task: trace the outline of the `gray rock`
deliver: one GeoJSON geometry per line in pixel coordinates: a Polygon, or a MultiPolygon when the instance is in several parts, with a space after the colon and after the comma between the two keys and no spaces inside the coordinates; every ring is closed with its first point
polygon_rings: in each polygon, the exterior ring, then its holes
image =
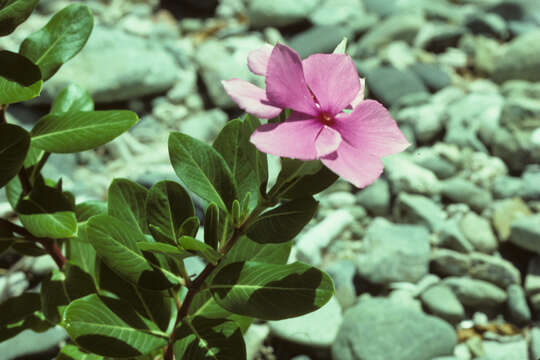
{"type": "Polygon", "coordinates": [[[418,93],[426,93],[427,90],[423,83],[414,72],[407,70],[399,70],[393,67],[383,66],[369,71],[367,75],[367,85],[373,96],[379,100],[385,105],[389,107],[397,103],[403,96],[418,93]]]}
{"type": "Polygon", "coordinates": [[[520,339],[522,340],[509,342],[487,341],[482,342],[486,360],[506,360],[510,359],[515,360],[529,360],[527,341],[524,339],[520,339]]]}
{"type": "Polygon", "coordinates": [[[444,124],[447,118],[446,111],[446,104],[434,103],[430,102],[419,106],[409,106],[399,111],[396,116],[397,122],[410,124],[413,128],[415,137],[419,142],[429,142],[439,135],[444,129],[444,124]]]}
{"type": "Polygon", "coordinates": [[[466,255],[455,251],[444,249],[433,249],[431,255],[430,266],[436,274],[443,276],[462,276],[467,274],[471,264],[470,258],[466,255]]]}
{"type": "Polygon", "coordinates": [[[30,330],[25,330],[14,337],[0,343],[0,353],[5,360],[12,360],[18,358],[29,358],[38,354],[52,349],[67,338],[66,331],[62,328],[57,326],[42,333],[37,333],[30,330]]]}
{"type": "Polygon", "coordinates": [[[540,200],[540,168],[536,167],[528,166],[525,172],[522,176],[523,182],[523,195],[524,199],[529,200],[540,200]]]}
{"type": "Polygon", "coordinates": [[[524,191],[523,192],[524,185],[522,179],[520,178],[508,176],[497,176],[493,181],[492,188],[492,192],[495,198],[499,198],[500,199],[518,197],[522,196],[524,191]]]}
{"type": "Polygon", "coordinates": [[[399,9],[398,2],[400,1],[396,0],[388,0],[383,2],[375,0],[363,0],[367,11],[375,13],[380,16],[383,17],[393,14],[399,9]]]}
{"type": "Polygon", "coordinates": [[[434,53],[443,53],[448,47],[456,47],[461,37],[465,32],[464,28],[454,25],[449,25],[442,23],[431,22],[421,28],[415,40],[415,45],[434,53]]]}
{"type": "Polygon", "coordinates": [[[507,299],[506,293],[498,287],[488,282],[482,280],[478,280],[466,277],[448,277],[442,281],[449,286],[463,305],[477,308],[488,307],[492,307],[503,304],[507,299]]]}
{"type": "Polygon", "coordinates": [[[378,216],[382,216],[388,214],[390,209],[390,204],[391,196],[389,187],[388,182],[380,178],[371,185],[365,188],[358,192],[356,197],[359,204],[363,206],[370,212],[378,216]]]}
{"type": "Polygon", "coordinates": [[[440,179],[445,179],[450,177],[456,174],[457,170],[456,166],[451,162],[435,152],[430,149],[426,148],[421,148],[416,151],[413,160],[415,163],[431,171],[440,179]]]}
{"type": "Polygon", "coordinates": [[[343,38],[352,36],[350,32],[346,27],[335,25],[329,25],[327,26],[316,26],[311,28],[292,37],[289,41],[289,45],[298,52],[301,57],[304,58],[315,53],[331,53],[342,40],[343,38]]]}
{"type": "Polygon", "coordinates": [[[530,81],[540,81],[540,72],[537,71],[540,66],[540,31],[532,31],[519,36],[513,40],[508,44],[504,53],[498,59],[492,77],[495,81],[501,83],[508,80],[515,79],[520,79],[530,81]]]}
{"type": "Polygon", "coordinates": [[[268,325],[264,324],[252,324],[244,335],[244,339],[246,346],[246,356],[248,360],[254,360],[265,340],[270,332],[268,325]]]}
{"type": "Polygon", "coordinates": [[[530,345],[531,351],[531,355],[533,359],[539,359],[540,357],[540,328],[535,326],[534,328],[533,326],[530,333],[531,337],[531,341],[530,345]]]}
{"type": "Polygon", "coordinates": [[[441,192],[443,196],[454,202],[464,203],[468,205],[476,211],[481,211],[489,205],[492,200],[491,194],[487,190],[483,189],[468,181],[461,178],[456,177],[442,181],[441,192]]]}
{"type": "Polygon", "coordinates": [[[474,251],[474,247],[465,237],[462,232],[456,219],[452,219],[445,222],[440,229],[439,236],[441,246],[450,249],[465,253],[469,253],[474,251]]]}
{"type": "Polygon", "coordinates": [[[162,45],[158,42],[131,35],[117,29],[107,28],[98,25],[94,29],[86,46],[74,59],[65,64],[55,76],[48,80],[44,87],[40,100],[50,102],[65,87],[71,83],[76,83],[89,91],[95,102],[102,103],[128,100],[138,97],[154,94],[168,90],[176,83],[179,73],[194,70],[181,68],[174,56],[162,45]]]}
{"type": "Polygon", "coordinates": [[[331,277],[334,283],[335,289],[335,296],[340,304],[342,309],[346,309],[352,306],[356,299],[356,292],[354,284],[354,279],[356,272],[356,265],[354,261],[347,259],[342,259],[335,262],[327,268],[325,270],[331,277]]]}
{"type": "Polygon", "coordinates": [[[363,240],[362,252],[357,259],[357,268],[360,276],[374,284],[387,284],[398,281],[418,282],[428,272],[429,254],[430,246],[428,233],[424,227],[412,225],[395,225],[382,218],[376,218],[369,227],[363,240]]]}
{"type": "Polygon", "coordinates": [[[523,248],[540,254],[540,214],[517,218],[511,224],[511,231],[509,241],[523,248]]]}
{"type": "Polygon", "coordinates": [[[29,283],[24,272],[20,271],[15,272],[7,274],[9,275],[0,276],[0,303],[1,303],[8,298],[15,297],[20,295],[29,287],[29,283]]]}
{"type": "Polygon", "coordinates": [[[406,193],[399,193],[395,207],[396,214],[401,221],[419,223],[425,226],[432,231],[438,231],[443,226],[445,213],[441,209],[439,205],[429,198],[419,195],[410,195],[406,193]]]}
{"type": "Polygon", "coordinates": [[[386,174],[391,184],[392,191],[396,193],[404,192],[431,195],[436,195],[440,193],[441,188],[441,184],[433,172],[416,164],[410,160],[410,157],[404,154],[397,154],[383,159],[386,174]]]}
{"type": "Polygon", "coordinates": [[[471,262],[471,266],[469,270],[469,275],[474,278],[482,280],[488,281],[502,288],[506,288],[512,284],[521,284],[521,275],[518,269],[510,262],[504,259],[480,253],[473,253],[469,255],[471,262]]]}
{"type": "Polygon", "coordinates": [[[531,320],[531,312],[527,303],[525,293],[523,289],[520,285],[516,284],[510,284],[507,289],[507,293],[508,297],[507,306],[511,321],[518,325],[523,325],[528,324],[531,320]]]}
{"type": "Polygon", "coordinates": [[[208,142],[212,142],[225,125],[228,119],[228,115],[220,109],[213,109],[211,110],[201,112],[188,116],[180,122],[178,127],[181,132],[201,140],[208,142]]]}
{"type": "Polygon", "coordinates": [[[367,15],[363,9],[363,4],[361,0],[324,0],[319,3],[315,11],[310,15],[310,19],[313,24],[322,26],[329,25],[334,25],[346,23],[350,23],[356,16],[360,17],[364,17],[367,15]]]}
{"type": "Polygon", "coordinates": [[[469,212],[460,220],[460,227],[465,237],[478,251],[490,253],[496,250],[498,246],[497,240],[490,225],[489,221],[473,212],[469,212]]]}
{"type": "Polygon", "coordinates": [[[421,78],[424,83],[431,91],[436,92],[451,84],[451,80],[449,75],[436,64],[420,63],[416,63],[409,68],[417,75],[421,78]]]}
{"type": "Polygon", "coordinates": [[[429,312],[452,323],[456,323],[463,319],[465,315],[465,311],[462,305],[448,286],[443,284],[437,284],[430,287],[422,293],[420,297],[423,303],[429,312]]]}
{"type": "Polygon", "coordinates": [[[337,360],[384,360],[389,359],[412,360],[430,360],[437,356],[450,355],[457,341],[454,329],[444,321],[386,299],[376,298],[362,301],[344,314],[344,321],[332,349],[332,359],[337,360]]]}
{"type": "Polygon", "coordinates": [[[334,297],[325,305],[316,311],[298,317],[277,321],[270,321],[269,325],[272,335],[285,339],[296,344],[319,348],[329,348],[334,342],[339,329],[342,323],[342,317],[340,305],[334,297]]]}
{"type": "Polygon", "coordinates": [[[319,3],[319,0],[301,0],[297,1],[279,0],[270,2],[265,0],[250,0],[248,3],[248,15],[251,25],[256,27],[273,26],[286,26],[308,18],[319,3]]]}
{"type": "Polygon", "coordinates": [[[492,221],[494,227],[500,240],[502,241],[506,241],[510,235],[512,222],[517,218],[524,217],[531,215],[531,211],[525,202],[519,198],[515,198],[496,202],[493,206],[492,221]]]}
{"type": "Polygon", "coordinates": [[[479,12],[467,18],[466,23],[467,28],[473,33],[495,38],[500,39],[504,39],[508,37],[508,31],[505,20],[496,14],[492,13],[479,12]]]}

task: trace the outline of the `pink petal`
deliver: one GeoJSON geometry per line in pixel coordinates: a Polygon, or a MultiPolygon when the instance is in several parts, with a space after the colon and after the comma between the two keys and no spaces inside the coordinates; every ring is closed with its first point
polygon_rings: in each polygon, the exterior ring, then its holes
{"type": "Polygon", "coordinates": [[[356,96],[352,101],[349,108],[354,109],[361,101],[365,100],[364,99],[365,79],[361,78],[360,79],[361,87],[359,92],[358,92],[356,96]]]}
{"type": "Polygon", "coordinates": [[[266,77],[266,90],[268,98],[274,104],[283,108],[289,108],[305,114],[316,116],[317,112],[313,98],[307,87],[304,77],[301,59],[295,51],[284,45],[278,44],[274,48],[268,62],[266,77]]]}
{"type": "Polygon", "coordinates": [[[324,165],[337,174],[357,187],[362,188],[374,182],[381,174],[383,170],[383,165],[379,158],[375,156],[352,147],[347,142],[343,141],[335,152],[334,152],[320,159],[324,165]]]}
{"type": "Polygon", "coordinates": [[[313,160],[317,158],[317,152],[315,146],[315,141],[323,125],[320,121],[311,118],[307,115],[293,112],[289,118],[284,122],[267,124],[260,126],[251,136],[250,140],[260,151],[274,155],[279,156],[304,160],[313,160]]]}
{"type": "Polygon", "coordinates": [[[257,49],[250,52],[248,56],[248,67],[252,73],[259,75],[265,75],[266,73],[268,61],[273,50],[273,46],[269,44],[265,44],[265,45],[257,49]]]}
{"type": "Polygon", "coordinates": [[[339,146],[342,141],[342,138],[339,132],[325,125],[321,130],[317,137],[315,141],[315,145],[318,158],[329,154],[335,151],[339,146]]]}
{"type": "Polygon", "coordinates": [[[355,148],[360,149],[362,153],[367,153],[376,156],[381,157],[397,153],[402,151],[410,145],[387,110],[379,102],[372,100],[364,100],[358,104],[350,114],[341,114],[336,117],[333,126],[342,136],[345,141],[355,148]]]}
{"type": "Polygon", "coordinates": [[[361,86],[358,74],[354,63],[349,56],[342,54],[314,54],[305,59],[303,62],[304,73],[307,84],[317,99],[323,111],[327,112],[333,115],[337,114],[349,105],[360,91],[361,86]]]}
{"type": "Polygon", "coordinates": [[[225,90],[232,100],[236,102],[238,106],[247,112],[261,118],[265,118],[267,119],[275,117],[280,113],[282,109],[271,105],[266,96],[265,90],[258,87],[246,81],[238,79],[232,79],[230,80],[222,81],[222,85],[224,86],[225,90]]]}

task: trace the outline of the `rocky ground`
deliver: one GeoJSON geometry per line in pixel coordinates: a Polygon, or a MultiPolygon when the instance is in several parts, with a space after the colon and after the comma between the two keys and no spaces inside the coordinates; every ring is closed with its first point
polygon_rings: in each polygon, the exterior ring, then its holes
{"type": "MultiPolygon", "coordinates": [[[[298,237],[294,251],[296,259],[318,265],[334,277],[337,296],[320,311],[296,319],[252,325],[246,336],[251,359],[340,360],[468,360],[536,360],[540,358],[540,175],[540,2],[533,0],[232,0],[146,1],[127,0],[87,1],[96,16],[96,27],[85,50],[47,82],[42,97],[32,103],[10,107],[10,119],[29,127],[45,112],[52,98],[70,81],[88,88],[100,108],[128,108],[137,112],[142,120],[132,131],[97,151],[52,157],[45,170],[52,177],[63,176],[65,186],[78,194],[79,200],[102,198],[112,177],[126,177],[148,186],[163,178],[176,178],[169,164],[166,143],[167,131],[178,130],[210,142],[228,119],[240,113],[222,89],[219,80],[236,77],[260,83],[246,68],[247,53],[267,42],[287,43],[304,56],[316,52],[330,52],[343,37],[348,37],[353,58],[361,75],[367,78],[369,96],[386,104],[413,145],[407,152],[385,159],[385,174],[371,186],[359,192],[341,181],[319,197],[321,204],[317,219],[298,237]]],[[[30,288],[54,266],[47,257],[20,259],[10,253],[0,256],[0,301],[30,288]]],[[[41,359],[53,358],[56,346],[66,337],[60,329],[42,334],[24,333],[0,346],[0,358],[8,360],[38,352],[41,359]]],[[[0,38],[0,48],[15,49],[26,34],[42,26],[52,14],[70,1],[42,0],[37,13],[9,38],[0,38]]],[[[6,215],[10,208],[0,192],[0,215],[6,215]]]]}

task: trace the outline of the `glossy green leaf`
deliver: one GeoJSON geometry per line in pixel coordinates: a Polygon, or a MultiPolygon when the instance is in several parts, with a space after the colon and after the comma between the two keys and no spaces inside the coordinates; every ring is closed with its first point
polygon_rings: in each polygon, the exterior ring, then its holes
{"type": "Polygon", "coordinates": [[[76,216],[78,221],[80,222],[88,220],[91,217],[95,215],[103,214],[107,213],[107,203],[102,201],[91,200],[76,205],[75,210],[76,216]]]}
{"type": "Polygon", "coordinates": [[[56,357],[56,360],[105,360],[102,356],[85,352],[76,346],[71,344],[66,344],[68,345],[63,346],[59,353],[56,357]]]}
{"type": "Polygon", "coordinates": [[[66,256],[71,262],[79,267],[84,271],[92,276],[95,276],[95,264],[97,256],[95,250],[88,240],[87,231],[87,223],[85,222],[78,225],[78,233],[76,237],[70,239],[66,244],[66,256]]]}
{"type": "Polygon", "coordinates": [[[232,175],[224,159],[214,148],[203,142],[187,135],[179,133],[171,133],[169,137],[169,152],[171,163],[177,175],[191,191],[208,201],[216,203],[221,209],[226,210],[230,209],[233,201],[236,197],[236,190],[232,179],[232,175]]]}
{"type": "Polygon", "coordinates": [[[95,249],[97,253],[108,266],[122,277],[136,285],[145,288],[155,290],[161,290],[169,288],[179,283],[179,279],[165,270],[153,267],[145,258],[137,246],[137,242],[146,242],[144,235],[137,229],[122,221],[114,217],[107,215],[98,215],[91,218],[88,222],[88,239],[95,249]]]}
{"type": "Polygon", "coordinates": [[[91,97],[87,91],[78,85],[74,84],[70,84],[57,95],[52,105],[50,113],[61,113],[79,111],[86,111],[86,112],[94,110],[94,103],[91,97]]]}
{"type": "Polygon", "coordinates": [[[108,211],[109,215],[116,217],[133,226],[138,228],[144,233],[148,233],[147,222],[145,207],[145,201],[147,196],[148,190],[142,186],[134,182],[127,179],[115,179],[110,186],[108,192],[108,211]]]}
{"type": "Polygon", "coordinates": [[[64,273],[56,269],[54,269],[50,276],[42,282],[41,291],[41,307],[45,317],[49,321],[54,324],[58,324],[61,320],[65,308],[69,303],[69,301],[64,284],[66,277],[64,273]]]}
{"type": "Polygon", "coordinates": [[[259,218],[248,230],[247,234],[249,238],[256,242],[263,243],[277,243],[286,242],[294,238],[313,217],[317,208],[318,204],[312,197],[307,197],[290,201],[262,214],[259,218]]]}
{"type": "Polygon", "coordinates": [[[9,226],[9,224],[7,221],[0,218],[0,254],[8,249],[12,245],[15,240],[14,237],[15,237],[9,226]]]}
{"type": "Polygon", "coordinates": [[[183,236],[188,236],[195,237],[197,233],[200,226],[200,221],[197,216],[192,216],[188,218],[181,224],[179,231],[178,229],[177,233],[178,235],[183,236]]]}
{"type": "Polygon", "coordinates": [[[22,193],[22,187],[18,177],[13,177],[8,183],[5,188],[6,192],[6,196],[8,201],[14,210],[16,208],[22,193]]]}
{"type": "Polygon", "coordinates": [[[25,168],[29,168],[36,164],[37,164],[44,154],[44,151],[35,147],[35,146],[30,145],[30,147],[25,158],[24,163],[25,168]]]}
{"type": "Polygon", "coordinates": [[[68,6],[55,14],[47,24],[43,28],[27,37],[22,43],[19,52],[37,64],[41,70],[43,80],[46,80],[53,76],[63,64],[75,56],[85,45],[89,37],[93,27],[93,17],[88,7],[79,3],[68,6]]]}
{"type": "Polygon", "coordinates": [[[33,98],[39,96],[43,83],[41,79],[41,73],[39,68],[24,56],[8,51],[2,50],[0,53],[0,104],[10,104],[25,101],[33,98]]]}
{"type": "Polygon", "coordinates": [[[292,241],[281,243],[272,243],[264,244],[258,243],[250,239],[246,236],[242,236],[224,257],[220,263],[224,265],[229,263],[248,260],[276,264],[285,264],[289,258],[292,245],[292,241]]]}
{"type": "Polygon", "coordinates": [[[208,319],[201,316],[192,317],[186,318],[176,330],[175,334],[174,351],[176,359],[205,360],[237,360],[246,359],[246,352],[241,330],[236,322],[227,320],[219,319],[208,319]]]}
{"type": "Polygon", "coordinates": [[[295,159],[285,158],[281,158],[281,169],[273,189],[271,190],[280,189],[287,188],[294,181],[298,178],[303,176],[316,174],[323,166],[319,160],[305,161],[295,159]]]}
{"type": "Polygon", "coordinates": [[[220,258],[220,254],[213,248],[201,241],[189,236],[182,236],[178,241],[181,246],[186,250],[196,253],[212,264],[216,265],[220,258]]]}
{"type": "Polygon", "coordinates": [[[297,262],[286,265],[280,265],[248,261],[228,264],[215,275],[209,288],[218,304],[227,310],[237,314],[268,320],[278,320],[302,315],[316,310],[328,302],[334,293],[333,283],[329,276],[317,269],[306,264],[297,262]]]}
{"type": "Polygon", "coordinates": [[[7,299],[0,304],[0,315],[0,326],[12,324],[23,320],[41,308],[40,296],[39,293],[34,293],[26,292],[21,295],[7,299]]]}
{"type": "Polygon", "coordinates": [[[65,287],[66,293],[70,301],[95,293],[98,293],[92,276],[70,260],[64,265],[63,270],[65,274],[65,287]]]}
{"type": "Polygon", "coordinates": [[[206,210],[205,216],[204,229],[204,242],[209,246],[217,250],[221,237],[219,223],[219,209],[215,203],[211,203],[206,210]]]}
{"type": "Polygon", "coordinates": [[[7,184],[20,170],[22,166],[28,150],[30,146],[30,137],[27,131],[18,126],[4,123],[0,125],[0,188],[7,184]]]}
{"type": "Polygon", "coordinates": [[[17,26],[24,22],[31,14],[40,0],[2,0],[0,3],[0,36],[4,36],[13,32],[17,26]]]}
{"type": "Polygon", "coordinates": [[[339,176],[324,166],[322,168],[312,175],[303,175],[283,196],[283,198],[292,199],[310,196],[319,193],[335,183],[339,176]]]}
{"type": "Polygon", "coordinates": [[[20,238],[16,238],[14,242],[11,244],[11,248],[18,253],[25,256],[36,257],[48,254],[41,246],[37,246],[35,242],[20,238]]]}
{"type": "Polygon", "coordinates": [[[250,136],[261,124],[259,120],[250,116],[246,116],[245,120],[237,119],[228,122],[214,141],[213,147],[223,156],[228,165],[236,182],[238,193],[242,199],[249,191],[252,195],[250,201],[250,207],[253,208],[257,205],[259,198],[259,189],[261,185],[266,183],[268,176],[266,154],[259,152],[250,141],[250,136]]]}
{"type": "Polygon", "coordinates": [[[160,231],[152,231],[153,227],[148,228],[157,241],[168,242],[174,244],[180,236],[178,232],[183,222],[195,214],[193,203],[189,195],[185,189],[177,183],[170,181],[162,181],[152,186],[148,193],[146,200],[146,211],[148,218],[148,224],[160,229],[160,231]]]}
{"type": "Polygon", "coordinates": [[[154,242],[155,243],[149,242],[138,242],[137,244],[138,248],[142,251],[146,251],[154,253],[158,253],[177,260],[181,260],[188,257],[195,256],[187,251],[178,249],[178,247],[164,243],[154,242]]]}
{"type": "Polygon", "coordinates": [[[126,302],[103,296],[98,296],[94,294],[74,301],[65,309],[63,324],[71,338],[80,346],[85,349],[99,355],[114,357],[133,357],[146,354],[157,348],[167,345],[167,335],[158,330],[150,329],[136,312],[126,302]]]}
{"type": "Polygon", "coordinates": [[[92,149],[107,143],[123,133],[137,123],[138,119],[137,115],[131,111],[123,110],[112,110],[108,111],[76,111],[64,113],[55,113],[44,116],[38,121],[32,130],[32,144],[38,148],[53,153],[70,153],[79,152],[92,149]]]}

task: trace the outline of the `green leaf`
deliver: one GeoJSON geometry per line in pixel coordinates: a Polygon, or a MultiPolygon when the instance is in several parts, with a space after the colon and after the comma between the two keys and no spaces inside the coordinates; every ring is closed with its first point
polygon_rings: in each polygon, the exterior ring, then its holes
{"type": "Polygon", "coordinates": [[[171,163],[177,175],[191,191],[208,201],[216,203],[220,208],[226,211],[231,208],[233,200],[236,198],[236,190],[232,178],[231,172],[222,156],[212,147],[201,141],[187,135],[179,133],[171,133],[169,137],[169,152],[171,163]]]}
{"type": "Polygon", "coordinates": [[[91,97],[87,91],[78,85],[74,84],[70,84],[57,95],[52,105],[50,113],[62,113],[78,111],[83,111],[88,112],[94,110],[94,103],[91,97]]]}
{"type": "Polygon", "coordinates": [[[146,354],[167,344],[167,335],[157,330],[151,330],[129,304],[119,300],[94,294],[74,301],[65,310],[63,323],[70,337],[80,346],[89,351],[100,355],[114,357],[133,357],[146,354]]]}
{"type": "Polygon", "coordinates": [[[107,143],[126,131],[139,121],[136,114],[130,111],[124,110],[112,110],[110,111],[76,111],[64,113],[55,113],[44,116],[38,121],[32,130],[32,144],[38,148],[53,153],[70,153],[79,152],[92,149],[107,143]]]}
{"type": "Polygon", "coordinates": [[[153,290],[163,290],[171,287],[179,283],[179,279],[172,274],[163,269],[158,269],[152,266],[145,258],[137,246],[137,242],[146,242],[144,235],[139,230],[116,218],[108,215],[98,215],[91,218],[88,222],[88,239],[95,249],[97,253],[108,266],[122,277],[136,285],[145,288],[153,290]]]}
{"type": "Polygon", "coordinates": [[[22,186],[18,178],[19,177],[15,177],[10,180],[6,186],[6,196],[8,201],[14,210],[16,208],[22,193],[22,186]]]}
{"type": "Polygon", "coordinates": [[[243,198],[249,191],[252,195],[250,202],[250,207],[253,208],[257,205],[259,198],[259,191],[261,184],[265,185],[268,177],[267,163],[266,154],[259,152],[250,141],[250,136],[261,124],[258,119],[248,115],[244,120],[236,119],[228,122],[217,137],[213,145],[216,150],[222,155],[231,170],[233,178],[235,179],[239,196],[243,198]]]}
{"type": "Polygon", "coordinates": [[[87,223],[83,223],[78,225],[78,232],[77,237],[71,238],[66,244],[66,256],[73,263],[92,276],[95,276],[95,270],[96,254],[95,250],[88,240],[87,231],[87,223]]]}
{"type": "Polygon", "coordinates": [[[37,246],[35,242],[20,238],[16,238],[14,244],[13,242],[11,246],[13,250],[22,255],[28,256],[35,257],[41,256],[47,254],[45,250],[41,247],[37,246]]]}
{"type": "Polygon", "coordinates": [[[292,246],[292,241],[281,243],[275,243],[261,244],[254,241],[245,236],[242,236],[225,256],[220,263],[220,265],[224,265],[235,262],[248,260],[276,264],[285,264],[288,260],[292,246]]]}
{"type": "Polygon", "coordinates": [[[64,273],[56,269],[54,269],[50,276],[42,282],[41,291],[41,307],[45,317],[49,321],[54,324],[58,324],[61,320],[65,308],[69,303],[69,301],[64,284],[66,277],[64,273]]]}
{"type": "Polygon", "coordinates": [[[74,345],[68,344],[61,349],[60,353],[56,356],[56,360],[103,360],[103,357],[98,355],[88,353],[83,351],[74,345]]]}
{"type": "Polygon", "coordinates": [[[200,225],[200,221],[197,216],[192,216],[188,218],[181,224],[181,225],[177,233],[180,236],[184,236],[182,235],[188,236],[195,237],[198,231],[200,225]]]}
{"type": "Polygon", "coordinates": [[[312,197],[307,197],[293,200],[285,203],[273,209],[262,214],[256,223],[250,226],[247,232],[248,237],[254,241],[260,243],[277,243],[286,242],[294,238],[313,217],[317,208],[318,204],[312,197]]]}
{"type": "Polygon", "coordinates": [[[88,220],[91,217],[95,215],[103,214],[107,213],[107,203],[102,201],[91,200],[76,205],[75,210],[76,216],[78,221],[80,222],[88,220]]]}
{"type": "Polygon", "coordinates": [[[9,225],[8,221],[0,218],[0,254],[5,251],[12,245],[15,240],[15,237],[9,225]]]}
{"type": "Polygon", "coordinates": [[[211,359],[216,360],[235,360],[246,359],[246,355],[245,344],[242,336],[242,332],[237,323],[228,320],[220,319],[208,319],[201,316],[186,318],[176,330],[175,334],[174,351],[176,359],[205,360],[211,359]]]}
{"type": "Polygon", "coordinates": [[[17,335],[23,331],[28,329],[37,332],[43,332],[51,328],[53,325],[44,319],[43,315],[37,311],[28,316],[23,320],[16,323],[10,325],[6,327],[0,326],[0,342],[4,341],[17,335]]]}
{"type": "Polygon", "coordinates": [[[28,150],[30,146],[30,137],[27,131],[18,126],[4,123],[0,125],[0,188],[7,184],[21,169],[28,150]]]}
{"type": "Polygon", "coordinates": [[[39,149],[34,146],[31,145],[25,158],[24,162],[24,166],[25,168],[29,168],[38,163],[39,161],[42,157],[44,153],[43,150],[39,149]]]}
{"type": "Polygon", "coordinates": [[[8,104],[20,102],[39,96],[43,83],[41,79],[41,73],[39,68],[24,56],[8,51],[2,50],[0,53],[0,104],[8,104]]]}
{"type": "Polygon", "coordinates": [[[4,36],[13,32],[17,26],[24,22],[31,14],[40,0],[4,0],[0,2],[0,36],[4,36]]]}
{"type": "Polygon", "coordinates": [[[292,199],[299,198],[309,196],[316,194],[324,190],[333,184],[340,177],[324,166],[314,174],[310,175],[305,175],[300,178],[282,197],[288,199],[292,199]]]}
{"type": "Polygon", "coordinates": [[[280,187],[294,180],[298,177],[308,175],[312,175],[318,172],[323,166],[319,160],[305,161],[294,159],[285,158],[281,158],[281,170],[278,176],[275,187],[280,187]]]}
{"type": "Polygon", "coordinates": [[[76,264],[71,261],[71,259],[64,265],[63,270],[66,276],[65,283],[65,287],[66,293],[70,301],[98,292],[97,291],[94,280],[90,274],[76,264]]]}
{"type": "Polygon", "coordinates": [[[47,24],[43,28],[27,37],[22,43],[19,52],[37,64],[41,70],[43,80],[47,80],[56,73],[63,64],[75,56],[85,45],[89,37],[93,27],[93,17],[87,6],[80,4],[72,4],[55,14],[47,24]]]}
{"type": "Polygon", "coordinates": [[[145,201],[147,196],[148,190],[144,187],[127,179],[115,179],[110,186],[108,192],[108,214],[122,220],[126,223],[138,228],[144,233],[148,233],[145,205],[145,201]]]}
{"type": "Polygon", "coordinates": [[[0,326],[16,323],[31,315],[36,311],[41,309],[40,295],[37,293],[26,292],[16,297],[9,298],[0,304],[0,321],[0,326]]]}
{"type": "Polygon", "coordinates": [[[181,250],[175,246],[163,243],[155,242],[156,243],[148,242],[138,242],[137,244],[138,248],[142,251],[146,251],[154,253],[158,253],[166,256],[173,259],[177,260],[181,260],[188,257],[194,256],[195,255],[187,251],[181,250]]]}
{"type": "Polygon", "coordinates": [[[317,269],[306,264],[297,262],[286,265],[280,265],[248,261],[228,264],[215,275],[209,288],[218,304],[231,312],[242,315],[267,320],[278,320],[302,315],[316,310],[328,302],[334,293],[333,283],[329,276],[317,269]]]}
{"type": "Polygon", "coordinates": [[[162,181],[152,186],[148,193],[146,200],[146,211],[148,218],[148,224],[160,229],[160,232],[152,231],[153,228],[149,226],[150,231],[157,241],[167,242],[175,244],[180,235],[178,232],[183,222],[195,214],[193,203],[189,195],[185,189],[177,183],[170,181],[162,181]]]}
{"type": "Polygon", "coordinates": [[[206,244],[214,249],[217,249],[221,238],[219,223],[219,209],[215,203],[211,203],[206,210],[205,216],[204,229],[204,241],[206,244]]]}
{"type": "Polygon", "coordinates": [[[201,241],[189,236],[182,236],[178,241],[185,250],[191,251],[198,254],[204,258],[204,259],[213,264],[216,265],[220,258],[220,254],[213,248],[201,241]]]}

